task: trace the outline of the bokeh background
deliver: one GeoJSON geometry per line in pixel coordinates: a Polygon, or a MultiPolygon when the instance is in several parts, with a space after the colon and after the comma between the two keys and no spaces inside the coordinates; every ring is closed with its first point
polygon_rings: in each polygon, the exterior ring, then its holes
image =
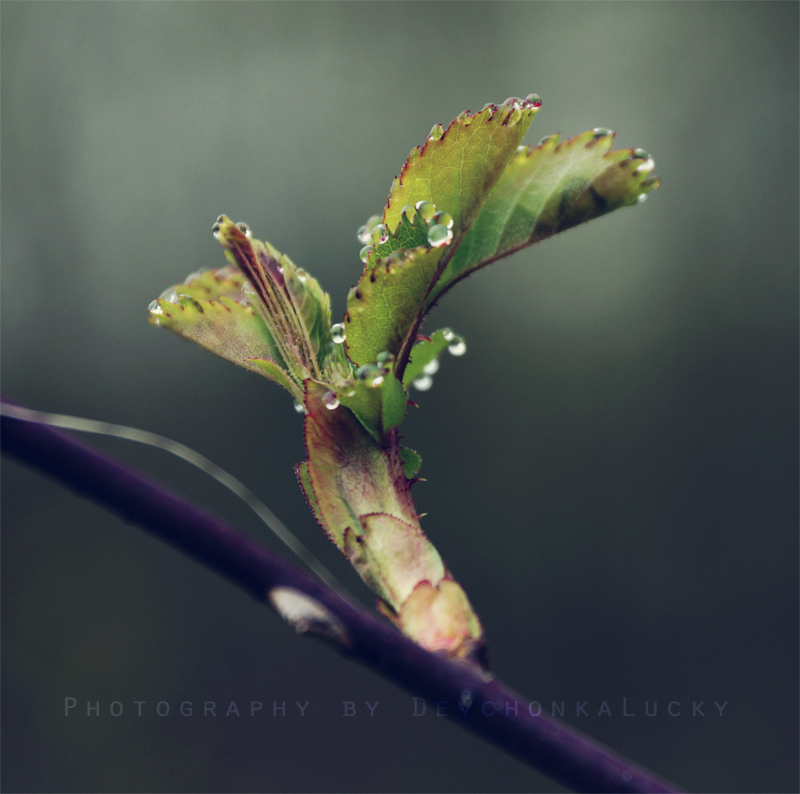
{"type": "MultiPolygon", "coordinates": [[[[426,327],[451,326],[468,340],[467,356],[448,359],[404,427],[407,444],[422,453],[424,483],[415,489],[424,527],[473,601],[486,627],[494,671],[545,708],[564,700],[568,721],[688,789],[698,791],[796,791],[798,783],[797,302],[798,224],[798,5],[794,3],[311,3],[24,3],[2,3],[2,390],[26,406],[137,426],[186,442],[247,482],[366,605],[374,600],[313,522],[291,470],[303,456],[301,420],[280,388],[147,323],[147,303],[192,271],[224,263],[209,228],[220,212],[241,220],[320,279],[340,318],[347,290],[360,273],[356,228],[384,204],[392,178],[434,124],[532,90],[544,99],[527,141],[604,126],[617,130],[617,146],[652,151],[663,186],[645,202],[546,242],[471,278],[443,300],[426,327]],[[680,717],[666,716],[670,701],[680,701],[680,717]]],[[[562,788],[431,712],[413,718],[412,697],[312,640],[296,639],[274,614],[177,552],[7,458],[3,463],[3,790],[9,792],[550,791],[562,788]],[[205,700],[217,701],[217,718],[199,716],[205,700]],[[272,716],[272,702],[286,702],[287,717],[272,716]],[[263,701],[265,712],[250,718],[249,701],[263,701]],[[195,704],[192,718],[177,713],[182,700],[195,704]],[[100,703],[100,717],[86,717],[86,702],[100,703]],[[343,718],[344,700],[356,702],[356,716],[343,718]],[[75,697],[79,706],[64,717],[64,697],[75,697]],[[123,702],[123,716],[109,715],[111,701],[123,702]],[[223,716],[233,700],[242,716],[223,716]]],[[[199,472],[157,450],[94,437],[91,442],[165,482],[284,553],[242,505],[199,472]]]]}

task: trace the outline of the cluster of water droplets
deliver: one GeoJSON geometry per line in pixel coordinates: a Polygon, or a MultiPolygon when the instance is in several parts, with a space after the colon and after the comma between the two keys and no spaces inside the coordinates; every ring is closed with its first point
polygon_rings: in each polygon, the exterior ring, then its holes
{"type": "MultiPolygon", "coordinates": [[[[654,169],[655,163],[652,157],[645,149],[638,148],[633,151],[633,157],[637,159],[641,159],[645,161],[636,167],[633,173],[636,175],[648,173],[654,169]]],[[[637,203],[643,203],[647,198],[647,194],[641,193],[637,198],[637,203]]]]}
{"type": "Polygon", "coordinates": [[[452,242],[454,220],[449,213],[442,211],[437,211],[435,205],[430,202],[422,200],[413,205],[406,205],[401,211],[409,220],[413,220],[415,215],[419,215],[427,225],[427,240],[429,245],[434,248],[442,247],[452,242]]]}
{"type": "MultiPolygon", "coordinates": [[[[411,382],[413,386],[417,391],[427,391],[433,386],[433,377],[438,371],[440,367],[440,362],[437,357],[426,363],[421,374],[411,382]]],[[[448,343],[448,352],[454,356],[459,357],[465,354],[467,349],[466,342],[461,336],[457,335],[449,328],[445,328],[442,332],[444,338],[448,343]]]]}
{"type": "MultiPolygon", "coordinates": [[[[417,214],[427,226],[426,236],[428,244],[434,248],[439,248],[449,244],[453,238],[454,219],[449,213],[437,210],[434,204],[424,200],[420,200],[416,204],[404,206],[401,211],[409,223],[413,223],[417,214]]],[[[390,232],[379,216],[372,216],[367,223],[359,228],[357,235],[359,241],[365,245],[360,252],[361,261],[366,263],[374,247],[385,243],[389,240],[390,232]]]]}

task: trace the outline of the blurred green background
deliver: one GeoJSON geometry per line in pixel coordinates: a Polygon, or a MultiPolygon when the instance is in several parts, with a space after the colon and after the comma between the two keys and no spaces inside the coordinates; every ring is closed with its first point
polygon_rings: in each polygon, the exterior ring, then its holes
{"type": "MultiPolygon", "coordinates": [[[[209,228],[220,212],[242,221],[320,279],[339,318],[361,268],[355,229],[384,204],[392,178],[435,123],[535,90],[544,101],[528,139],[604,126],[617,130],[617,146],[650,150],[664,184],[646,202],[546,242],[471,278],[441,302],[426,329],[450,325],[469,342],[466,357],[448,360],[404,427],[406,442],[422,454],[424,483],[415,490],[424,527],[468,593],[485,626],[494,670],[513,687],[544,704],[565,701],[567,720],[688,789],[699,791],[797,791],[798,779],[797,477],[798,7],[797,3],[216,3],[2,3],[2,392],[29,407],[133,425],[188,443],[248,483],[365,604],[374,600],[313,522],[291,470],[303,456],[301,421],[281,389],[147,323],[146,307],[164,288],[224,260],[209,228]],[[669,701],[680,701],[681,717],[666,716],[669,701]],[[605,700],[613,716],[596,716],[605,700]]],[[[3,463],[3,790],[24,792],[453,791],[553,791],[559,786],[439,717],[412,718],[412,697],[311,640],[296,639],[274,614],[176,552],[7,458],[3,463]],[[217,719],[198,716],[206,699],[218,702],[217,719]],[[286,702],[287,717],[272,717],[272,701],[286,702]],[[86,701],[100,702],[100,717],[86,717],[86,701]],[[184,699],[195,704],[191,719],[177,714],[184,699]],[[250,718],[249,701],[264,701],[264,713],[250,718]],[[356,717],[343,717],[343,700],[357,703],[356,717]],[[64,697],[75,697],[79,706],[64,717],[64,697]],[[168,717],[155,715],[159,700],[171,704],[168,717]],[[109,715],[111,701],[123,702],[123,716],[109,715]],[[243,716],[222,716],[233,700],[243,716]]],[[[156,450],[94,437],[94,442],[283,551],[241,504],[202,474],[156,450]]]]}

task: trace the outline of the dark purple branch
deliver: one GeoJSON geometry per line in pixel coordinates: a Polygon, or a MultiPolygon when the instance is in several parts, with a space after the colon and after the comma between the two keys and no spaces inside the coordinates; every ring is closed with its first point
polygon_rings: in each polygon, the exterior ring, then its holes
{"type": "Polygon", "coordinates": [[[581,791],[626,792],[667,792],[680,790],[637,766],[573,728],[543,714],[532,717],[528,709],[529,701],[493,678],[464,663],[453,662],[423,650],[377,618],[265,548],[172,493],[51,428],[3,416],[2,421],[2,449],[166,541],[264,601],[275,587],[290,587],[316,600],[344,628],[345,640],[328,637],[344,655],[352,657],[418,696],[451,703],[450,715],[463,726],[566,785],[581,791]],[[451,707],[466,692],[471,692],[472,702],[465,717],[451,707]],[[518,701],[518,715],[506,715],[506,702],[512,707],[518,701]]]}

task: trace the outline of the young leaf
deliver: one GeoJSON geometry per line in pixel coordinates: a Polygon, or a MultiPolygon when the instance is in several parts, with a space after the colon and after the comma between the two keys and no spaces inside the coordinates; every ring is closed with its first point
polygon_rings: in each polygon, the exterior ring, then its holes
{"type": "Polygon", "coordinates": [[[522,147],[510,161],[426,302],[428,307],[454,283],[479,268],[555,234],[622,207],[635,204],[661,183],[658,178],[650,176],[654,163],[646,151],[630,149],[610,151],[614,134],[604,130],[587,132],[559,144],[558,134],[545,139],[535,148],[522,147]]]}
{"type": "Polygon", "coordinates": [[[416,474],[420,467],[422,462],[420,455],[415,450],[405,447],[400,447],[400,453],[406,477],[410,479],[416,474]]]}
{"type": "Polygon", "coordinates": [[[437,360],[442,351],[448,347],[453,341],[456,335],[448,328],[435,331],[429,339],[424,339],[418,342],[412,347],[408,364],[403,375],[403,384],[407,389],[413,381],[424,376],[426,367],[430,367],[432,361],[437,360]]]}
{"type": "Polygon", "coordinates": [[[347,356],[355,365],[376,362],[379,353],[386,352],[397,355],[422,305],[443,253],[443,249],[423,246],[409,251],[398,251],[372,269],[363,272],[358,284],[348,295],[345,319],[347,356]]]}
{"type": "Polygon", "coordinates": [[[438,124],[423,146],[412,150],[399,176],[394,181],[384,213],[384,224],[391,230],[397,229],[404,206],[422,201],[431,202],[440,210],[448,212],[454,220],[453,235],[456,241],[476,216],[485,199],[523,138],[541,104],[539,96],[531,95],[525,100],[510,98],[500,106],[489,105],[475,114],[463,113],[444,130],[438,124]]]}
{"type": "Polygon", "coordinates": [[[257,300],[253,301],[272,336],[292,377],[299,384],[309,377],[321,378],[322,374],[322,362],[329,356],[331,348],[330,327],[330,297],[320,289],[318,282],[267,243],[252,238],[246,225],[234,223],[224,216],[220,216],[213,228],[231,263],[240,269],[253,289],[257,300]]]}
{"type": "Polygon", "coordinates": [[[221,296],[216,300],[198,300],[188,296],[176,295],[173,302],[162,298],[152,302],[149,308],[149,319],[153,324],[165,327],[199,344],[209,350],[235,363],[262,374],[267,374],[253,360],[266,359],[276,368],[282,371],[280,355],[266,326],[251,306],[245,306],[225,296],[221,296]]]}
{"type": "Polygon", "coordinates": [[[336,393],[339,403],[352,411],[362,425],[379,445],[383,442],[384,434],[400,423],[405,415],[407,397],[402,385],[392,373],[383,374],[375,367],[376,376],[381,379],[380,385],[374,387],[364,380],[356,379],[343,385],[336,393]]]}

